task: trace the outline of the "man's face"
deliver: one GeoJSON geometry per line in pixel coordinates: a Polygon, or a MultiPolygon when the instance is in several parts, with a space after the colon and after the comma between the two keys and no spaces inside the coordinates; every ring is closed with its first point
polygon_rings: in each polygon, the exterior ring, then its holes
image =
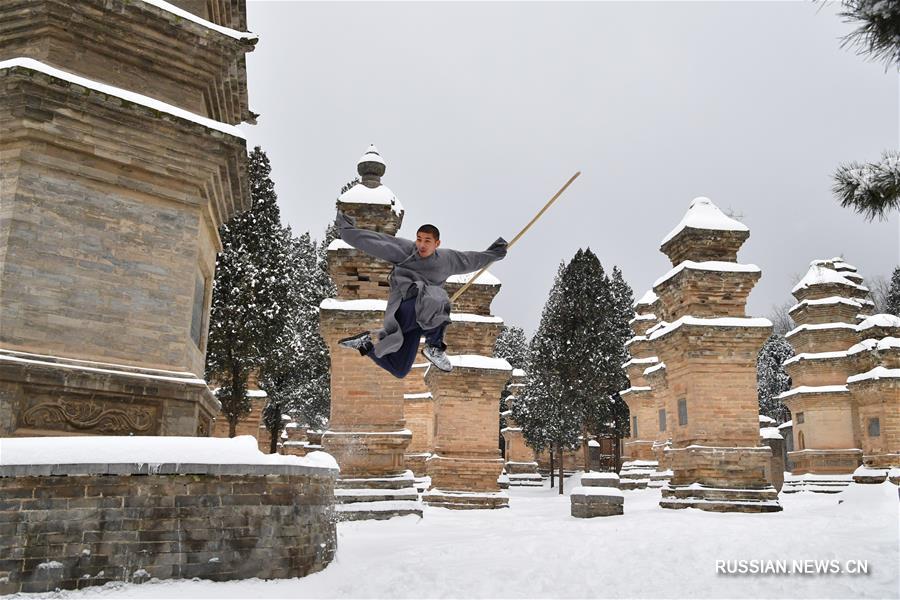
{"type": "Polygon", "coordinates": [[[417,232],[416,239],[416,248],[418,253],[421,258],[426,258],[430,256],[434,253],[436,248],[440,246],[440,240],[434,238],[432,234],[424,232],[417,232]]]}

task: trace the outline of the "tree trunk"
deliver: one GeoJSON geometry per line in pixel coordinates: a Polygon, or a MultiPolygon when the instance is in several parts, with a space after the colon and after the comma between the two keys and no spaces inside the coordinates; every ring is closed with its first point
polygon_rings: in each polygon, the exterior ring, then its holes
{"type": "Polygon", "coordinates": [[[564,464],[563,449],[562,444],[558,445],[559,461],[559,494],[562,495],[564,494],[564,464]]]}
{"type": "Polygon", "coordinates": [[[614,457],[614,467],[613,471],[618,473],[621,467],[620,462],[621,462],[620,439],[619,434],[617,429],[614,433],[614,439],[613,437],[614,445],[613,451],[614,457]]]}
{"type": "Polygon", "coordinates": [[[236,435],[236,428],[237,420],[232,418],[230,415],[228,419],[229,425],[229,438],[234,438],[236,435]]]}
{"type": "Polygon", "coordinates": [[[270,445],[269,454],[277,454],[277,441],[278,431],[270,431],[270,445]]]}
{"type": "Polygon", "coordinates": [[[583,441],[582,448],[584,459],[584,472],[592,472],[591,465],[589,437],[587,430],[583,430],[583,441]]]}
{"type": "Polygon", "coordinates": [[[552,443],[549,447],[550,469],[549,468],[550,474],[550,489],[554,488],[554,451],[552,443]]]}

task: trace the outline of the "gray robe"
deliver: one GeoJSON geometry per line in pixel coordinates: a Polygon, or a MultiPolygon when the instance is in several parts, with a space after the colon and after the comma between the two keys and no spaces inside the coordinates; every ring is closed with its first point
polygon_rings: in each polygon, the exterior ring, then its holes
{"type": "Polygon", "coordinates": [[[485,251],[461,251],[439,248],[428,258],[420,258],[413,241],[373,231],[357,228],[352,218],[338,211],[336,222],[341,239],[353,247],[395,265],[389,279],[390,291],[382,329],[372,333],[378,336],[379,342],[375,347],[374,353],[381,357],[399,350],[403,342],[403,333],[395,317],[396,312],[404,298],[411,297],[413,287],[417,288],[416,315],[418,325],[424,330],[430,330],[450,321],[451,302],[442,285],[450,275],[471,273],[505,257],[507,242],[500,237],[485,251]]]}

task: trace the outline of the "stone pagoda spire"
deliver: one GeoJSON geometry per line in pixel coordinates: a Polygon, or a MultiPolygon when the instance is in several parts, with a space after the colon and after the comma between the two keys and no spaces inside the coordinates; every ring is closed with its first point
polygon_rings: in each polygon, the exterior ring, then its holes
{"type": "Polygon", "coordinates": [[[745,316],[745,301],[762,272],[754,265],[737,263],[737,251],[750,235],[747,227],[722,213],[707,197],[695,199],[680,224],[662,241],[661,250],[670,258],[673,268],[652,285],[658,301],[652,306],[660,322],[645,332],[650,354],[666,365],[653,375],[661,380],[662,407],[659,413],[659,429],[671,430],[672,448],[666,452],[671,461],[672,481],[663,487],[660,505],[665,508],[693,507],[713,511],[765,512],[781,510],[775,489],[765,477],[772,455],[770,448],[760,445],[756,375],[756,355],[773,329],[769,320],[745,316]]]}
{"type": "Polygon", "coordinates": [[[809,271],[791,291],[798,303],[789,310],[797,326],[785,336],[798,353],[784,364],[792,380],[792,388],[780,396],[792,414],[793,451],[788,455],[794,464],[792,475],[787,481],[786,491],[807,490],[829,492],[848,484],[854,471],[863,463],[890,467],[891,459],[883,460],[882,442],[892,434],[890,427],[880,433],[881,412],[899,397],[890,377],[897,350],[893,342],[900,331],[900,319],[889,315],[872,315],[873,303],[867,299],[868,291],[855,267],[837,258],[811,261],[809,271]],[[873,418],[877,424],[869,427],[868,418],[873,418]]]}
{"type": "MultiPolygon", "coordinates": [[[[320,330],[331,355],[331,408],[329,426],[322,439],[323,448],[335,457],[341,469],[336,492],[340,505],[337,510],[343,519],[382,518],[406,514],[421,514],[412,472],[405,468],[404,452],[413,437],[404,420],[404,381],[394,377],[370,361],[337,345],[338,340],[366,330],[381,328],[387,302],[391,264],[355,249],[338,239],[328,246],[328,266],[337,290],[337,298],[325,299],[320,306],[320,330]],[[382,494],[373,494],[372,489],[380,489],[382,494]],[[388,505],[378,501],[393,501],[388,505]]],[[[380,181],[386,170],[384,160],[373,145],[358,161],[357,170],[361,180],[343,191],[337,200],[337,209],[355,219],[359,227],[394,235],[402,223],[403,209],[393,192],[380,181]]]]}

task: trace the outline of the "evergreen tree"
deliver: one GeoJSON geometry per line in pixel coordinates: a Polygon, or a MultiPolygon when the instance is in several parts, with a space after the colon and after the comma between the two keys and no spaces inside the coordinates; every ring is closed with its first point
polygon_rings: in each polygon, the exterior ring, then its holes
{"type": "MultiPolygon", "coordinates": [[[[854,162],[840,166],[835,174],[833,189],[842,206],[852,208],[870,220],[877,218],[886,219],[890,211],[900,208],[900,151],[888,150],[883,152],[881,161],[862,164],[854,162]]],[[[900,3],[888,0],[843,0],[844,11],[838,14],[847,22],[854,23],[859,26],[844,38],[843,45],[856,46],[860,54],[869,54],[875,59],[884,61],[888,69],[895,69],[900,63],[900,3]]]]}
{"type": "Polygon", "coordinates": [[[886,299],[886,305],[885,309],[887,313],[892,314],[896,316],[900,316],[900,265],[894,269],[886,299]]]}
{"type": "Polygon", "coordinates": [[[235,216],[219,229],[224,251],[218,256],[211,311],[206,371],[208,379],[222,382],[217,394],[229,424],[229,435],[234,436],[237,422],[250,408],[246,387],[250,371],[261,369],[263,361],[281,342],[286,320],[290,318],[292,273],[289,258],[290,232],[282,226],[268,158],[257,146],[250,154],[249,169],[251,208],[235,216]]]}
{"type": "Polygon", "coordinates": [[[757,376],[759,407],[759,412],[774,419],[779,424],[787,421],[790,417],[790,413],[781,400],[776,397],[791,388],[792,383],[784,368],[784,362],[794,355],[794,350],[784,337],[774,333],[768,339],[759,352],[757,359],[757,376]]]}
{"type": "Polygon", "coordinates": [[[523,329],[515,326],[505,326],[504,324],[494,346],[493,353],[494,357],[506,359],[514,369],[524,369],[526,364],[528,343],[523,329]]]}

